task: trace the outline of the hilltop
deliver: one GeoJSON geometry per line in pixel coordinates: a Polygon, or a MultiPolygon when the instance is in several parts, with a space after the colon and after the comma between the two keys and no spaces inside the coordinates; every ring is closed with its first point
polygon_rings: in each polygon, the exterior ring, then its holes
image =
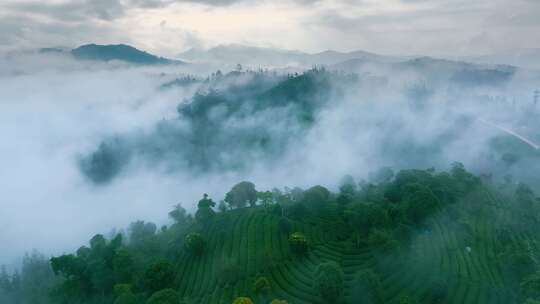
{"type": "Polygon", "coordinates": [[[75,58],[85,60],[91,60],[106,61],[117,60],[135,64],[147,65],[166,64],[182,64],[183,62],[156,56],[128,45],[123,44],[113,45],[107,45],[87,44],[71,50],[71,53],[75,58]]]}

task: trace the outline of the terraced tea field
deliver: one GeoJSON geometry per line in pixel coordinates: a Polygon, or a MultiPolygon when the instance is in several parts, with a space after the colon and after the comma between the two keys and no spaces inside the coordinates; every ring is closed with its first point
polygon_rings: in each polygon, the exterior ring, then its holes
{"type": "MultiPolygon", "coordinates": [[[[279,216],[265,212],[262,207],[237,209],[220,216],[204,233],[208,240],[207,247],[202,257],[183,256],[178,271],[179,291],[182,296],[194,299],[199,303],[230,303],[236,297],[247,296],[263,304],[276,297],[295,304],[324,303],[314,287],[314,270],[321,262],[334,261],[341,266],[345,275],[345,297],[350,299],[355,283],[355,275],[361,270],[372,270],[380,276],[383,289],[385,303],[397,303],[406,296],[416,298],[422,303],[434,303],[429,291],[435,282],[443,280],[449,290],[445,303],[513,303],[513,291],[504,279],[500,254],[501,246],[497,238],[497,232],[501,226],[519,227],[521,215],[502,198],[487,188],[481,188],[453,207],[458,216],[447,210],[442,210],[429,220],[424,228],[414,234],[410,248],[403,248],[398,255],[387,256],[380,250],[363,246],[357,247],[351,239],[338,239],[341,220],[338,214],[336,205],[328,205],[322,217],[311,216],[293,222],[293,231],[303,232],[310,243],[309,253],[304,257],[298,257],[292,254],[288,242],[288,235],[280,232],[278,226],[279,216]],[[272,289],[269,295],[264,299],[256,295],[252,288],[253,282],[260,276],[265,276],[270,280],[272,289]],[[232,265],[238,277],[231,282],[225,283],[221,277],[224,265],[232,265]]],[[[536,236],[525,229],[520,229],[513,234],[512,242],[534,241],[536,236]]]]}

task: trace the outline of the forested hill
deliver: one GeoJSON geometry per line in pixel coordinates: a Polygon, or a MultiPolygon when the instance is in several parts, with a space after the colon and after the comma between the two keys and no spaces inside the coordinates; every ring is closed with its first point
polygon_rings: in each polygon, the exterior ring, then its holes
{"type": "Polygon", "coordinates": [[[102,141],[100,145],[91,153],[82,158],[80,165],[81,172],[91,181],[96,184],[108,183],[123,172],[133,159],[152,164],[159,164],[195,175],[200,173],[233,171],[251,167],[262,162],[279,161],[291,142],[300,140],[313,124],[316,116],[324,107],[331,103],[331,98],[343,94],[344,88],[352,84],[355,76],[331,72],[321,69],[314,69],[299,75],[278,75],[274,73],[248,71],[243,73],[235,71],[225,74],[218,71],[206,80],[199,80],[191,78],[181,79],[165,84],[162,88],[198,82],[199,88],[196,94],[178,105],[176,118],[158,122],[151,131],[143,134],[135,132],[115,135],[102,141]]]}
{"type": "Polygon", "coordinates": [[[3,303],[82,303],[102,304],[255,303],[400,303],[537,303],[540,299],[540,245],[538,236],[540,201],[526,185],[494,182],[487,176],[476,178],[456,162],[448,173],[432,170],[402,170],[396,174],[387,167],[370,175],[370,180],[357,182],[350,176],[343,178],[338,192],[332,192],[321,186],[257,192],[255,184],[248,182],[237,183],[218,204],[205,194],[199,202],[197,212],[191,216],[179,205],[168,214],[175,223],[158,229],[155,224],[140,221],[132,223],[127,232],[107,238],[98,234],[74,253],[51,258],[49,266],[43,257],[27,257],[22,273],[10,277],[5,271],[0,277],[3,303]],[[44,298],[46,288],[50,286],[50,298],[44,298]]]}
{"type": "Polygon", "coordinates": [[[85,60],[107,61],[116,60],[123,61],[129,63],[143,65],[168,64],[183,64],[183,62],[159,57],[124,44],[114,45],[106,45],[86,44],[88,45],[83,45],[72,50],[71,53],[75,58],[85,60]]]}

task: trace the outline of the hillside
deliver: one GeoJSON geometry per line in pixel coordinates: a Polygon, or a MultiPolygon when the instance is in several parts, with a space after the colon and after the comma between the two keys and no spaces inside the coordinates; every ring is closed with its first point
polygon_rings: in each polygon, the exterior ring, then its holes
{"type": "MultiPolygon", "coordinates": [[[[98,234],[76,252],[51,259],[52,270],[63,279],[52,289],[53,303],[151,303],[265,303],[279,299],[288,303],[524,303],[525,299],[538,299],[540,245],[537,233],[539,222],[540,201],[526,185],[496,184],[487,177],[481,179],[470,174],[459,164],[454,164],[450,172],[437,172],[433,170],[403,170],[394,175],[391,169],[385,168],[371,174],[370,181],[357,183],[350,177],[344,177],[338,193],[332,193],[320,185],[304,190],[298,188],[257,192],[253,183],[243,182],[235,185],[218,205],[205,195],[199,202],[197,212],[192,217],[180,205],[168,214],[175,223],[157,230],[154,224],[140,221],[132,224],[126,234],[118,234],[109,240],[98,234]]],[[[10,286],[10,280],[4,276],[0,281],[10,286]]]]}
{"type": "Polygon", "coordinates": [[[181,64],[181,61],[172,60],[156,56],[146,52],[137,49],[128,45],[121,44],[117,45],[104,45],[88,44],[79,47],[71,51],[72,55],[77,59],[88,60],[106,61],[117,60],[135,64],[149,65],[162,64],[181,64]]]}

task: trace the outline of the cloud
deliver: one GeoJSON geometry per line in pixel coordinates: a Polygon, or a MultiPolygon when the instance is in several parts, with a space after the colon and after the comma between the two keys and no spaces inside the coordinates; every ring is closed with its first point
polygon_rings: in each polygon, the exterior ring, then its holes
{"type": "Polygon", "coordinates": [[[239,43],[255,45],[275,45],[289,49],[320,51],[330,48],[341,50],[365,49],[385,53],[393,53],[404,50],[409,54],[446,55],[469,55],[485,52],[485,47],[471,42],[476,37],[485,33],[496,41],[513,40],[505,46],[502,42],[491,44],[495,51],[508,49],[509,45],[518,48],[531,48],[540,47],[535,37],[540,30],[540,25],[536,13],[540,8],[540,2],[528,0],[505,1],[423,0],[280,0],[276,1],[262,0],[66,0],[59,1],[8,0],[0,2],[0,48],[37,47],[62,45],[73,46],[87,42],[108,43],[131,43],[137,46],[162,55],[176,54],[182,49],[189,48],[190,39],[182,39],[183,33],[196,33],[198,38],[195,43],[199,45],[214,45],[226,43],[239,43]],[[159,26],[162,21],[166,21],[166,27],[159,26]],[[289,35],[282,35],[285,29],[289,35]],[[173,30],[179,33],[175,38],[173,30]]]}
{"type": "Polygon", "coordinates": [[[124,15],[125,11],[123,6],[120,0],[83,0],[85,1],[53,2],[42,1],[22,2],[9,2],[1,6],[12,13],[39,18],[58,20],[65,22],[83,22],[89,19],[98,19],[108,21],[113,20],[124,15]]]}

